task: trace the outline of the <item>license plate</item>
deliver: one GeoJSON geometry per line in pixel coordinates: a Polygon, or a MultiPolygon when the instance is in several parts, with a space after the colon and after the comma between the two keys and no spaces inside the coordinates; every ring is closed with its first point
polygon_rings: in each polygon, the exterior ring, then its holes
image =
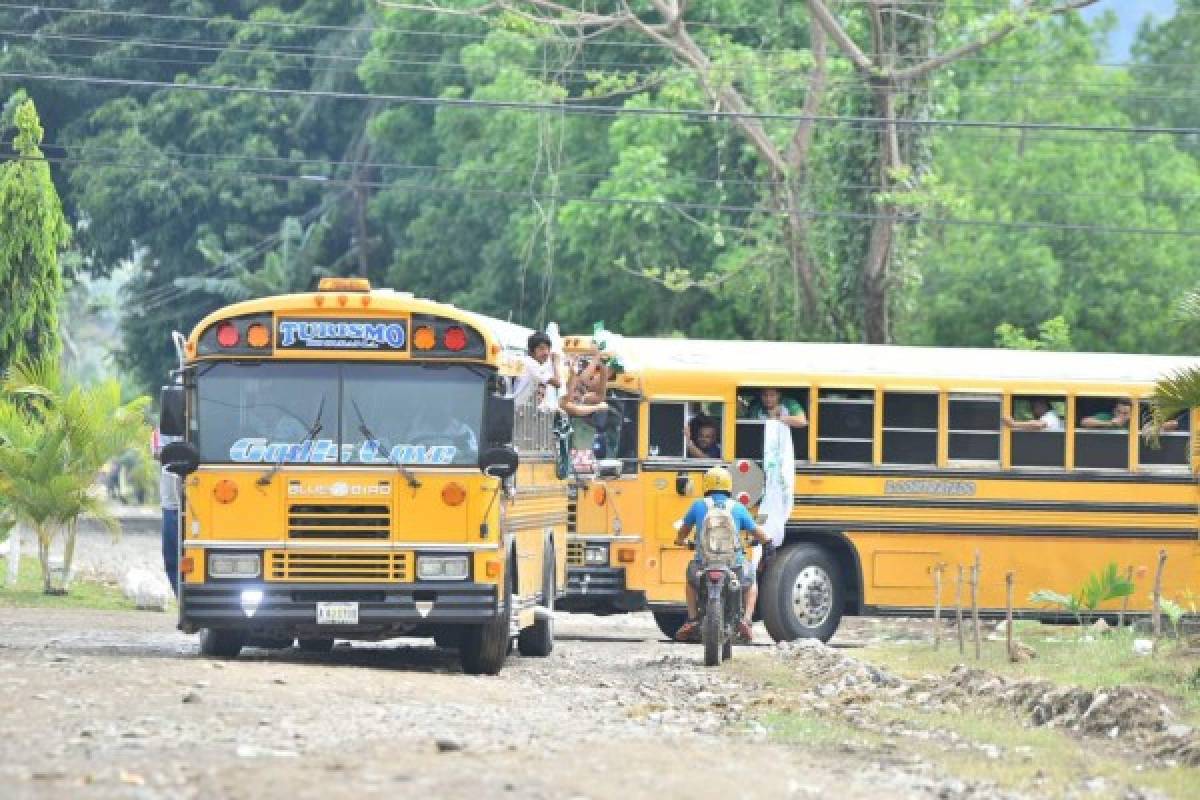
{"type": "Polygon", "coordinates": [[[323,625],[356,625],[359,621],[359,604],[355,602],[317,602],[316,607],[316,623],[323,625]]]}

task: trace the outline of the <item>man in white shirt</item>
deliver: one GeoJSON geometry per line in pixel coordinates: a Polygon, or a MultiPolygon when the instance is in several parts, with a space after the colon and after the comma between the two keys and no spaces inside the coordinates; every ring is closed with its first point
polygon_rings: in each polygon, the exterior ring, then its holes
{"type": "Polygon", "coordinates": [[[1059,432],[1064,431],[1064,424],[1061,417],[1053,410],[1049,401],[1043,398],[1035,398],[1030,401],[1033,419],[1018,421],[1007,415],[1002,418],[1004,425],[1013,430],[1028,431],[1059,432]]]}
{"type": "Polygon", "coordinates": [[[528,401],[531,396],[535,396],[538,385],[546,385],[561,388],[561,381],[559,377],[559,364],[558,355],[552,352],[552,342],[546,333],[536,332],[529,337],[527,344],[527,354],[524,358],[524,370],[517,380],[513,393],[514,402],[518,405],[528,401]]]}

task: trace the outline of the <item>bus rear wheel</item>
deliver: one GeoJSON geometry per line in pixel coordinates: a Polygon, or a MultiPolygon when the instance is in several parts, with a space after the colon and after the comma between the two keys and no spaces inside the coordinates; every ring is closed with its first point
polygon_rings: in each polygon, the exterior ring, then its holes
{"type": "Polygon", "coordinates": [[[827,550],[812,543],[799,543],[782,548],[765,572],[758,602],[766,629],[775,641],[789,641],[801,638],[814,638],[827,642],[836,631],[842,615],[846,590],[839,565],[827,550]]]}
{"type": "Polygon", "coordinates": [[[245,633],[237,630],[204,628],[200,632],[200,653],[208,657],[232,659],[238,656],[246,641],[245,633]]]}
{"type": "Polygon", "coordinates": [[[459,646],[460,659],[464,672],[473,675],[495,675],[501,671],[511,646],[510,620],[512,616],[512,582],[513,570],[510,562],[505,572],[502,598],[503,602],[499,612],[493,620],[482,624],[467,627],[463,630],[459,646]]]}

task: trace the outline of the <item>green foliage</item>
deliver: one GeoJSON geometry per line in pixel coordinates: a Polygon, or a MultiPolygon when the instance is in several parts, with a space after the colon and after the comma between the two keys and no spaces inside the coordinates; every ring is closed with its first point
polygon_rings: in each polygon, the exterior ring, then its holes
{"type": "Polygon", "coordinates": [[[145,411],[150,399],[142,397],[128,403],[122,402],[120,385],[115,379],[92,385],[69,385],[61,379],[56,361],[47,359],[19,364],[11,370],[0,393],[0,497],[16,519],[28,525],[36,534],[45,592],[64,591],[70,573],[77,522],[82,515],[93,515],[117,534],[118,527],[101,500],[89,491],[99,470],[109,460],[146,437],[145,411]],[[54,587],[50,568],[51,548],[62,533],[63,537],[64,585],[54,587]]]}
{"type": "Polygon", "coordinates": [[[33,101],[20,96],[4,113],[16,129],[12,147],[17,157],[0,165],[0,297],[4,297],[4,313],[0,317],[0,371],[19,361],[58,353],[59,349],[57,310],[63,291],[63,281],[57,257],[71,235],[40,147],[43,131],[33,101]]]}
{"type": "Polygon", "coordinates": [[[995,330],[996,346],[1009,349],[1032,350],[1067,351],[1072,349],[1070,338],[1070,327],[1066,320],[1060,315],[1045,321],[1038,325],[1038,335],[1035,339],[1027,337],[1024,331],[1009,323],[1001,323],[995,330]]]}
{"type": "Polygon", "coordinates": [[[1081,587],[1072,595],[1065,595],[1051,589],[1039,589],[1029,595],[1029,602],[1036,605],[1048,605],[1057,607],[1065,612],[1072,614],[1081,625],[1086,614],[1094,614],[1104,602],[1131,596],[1135,589],[1133,582],[1120,573],[1116,563],[1111,562],[1098,572],[1090,574],[1081,587]]]}

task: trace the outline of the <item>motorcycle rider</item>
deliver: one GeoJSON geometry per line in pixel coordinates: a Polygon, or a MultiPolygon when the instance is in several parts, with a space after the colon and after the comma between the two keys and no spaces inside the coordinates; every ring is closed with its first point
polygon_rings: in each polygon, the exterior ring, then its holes
{"type": "MultiPolygon", "coordinates": [[[[732,498],[732,475],[725,466],[714,466],[705,473],[702,480],[704,499],[697,499],[689,509],[676,536],[676,546],[684,546],[689,535],[694,529],[698,538],[702,535],[704,519],[709,509],[709,500],[716,507],[724,508],[731,504],[730,512],[739,531],[749,533],[752,540],[759,544],[769,541],[769,536],[759,529],[746,507],[732,498]]],[[[757,596],[757,586],[755,582],[755,559],[748,561],[740,551],[736,561],[743,590],[744,615],[738,626],[738,635],[744,642],[752,639],[751,624],[757,596]]],[[[686,571],[686,598],[689,618],[676,634],[676,640],[683,642],[695,642],[699,636],[697,587],[703,569],[697,557],[687,564],[686,571]]],[[[696,542],[696,553],[701,552],[700,543],[696,542]]]]}

